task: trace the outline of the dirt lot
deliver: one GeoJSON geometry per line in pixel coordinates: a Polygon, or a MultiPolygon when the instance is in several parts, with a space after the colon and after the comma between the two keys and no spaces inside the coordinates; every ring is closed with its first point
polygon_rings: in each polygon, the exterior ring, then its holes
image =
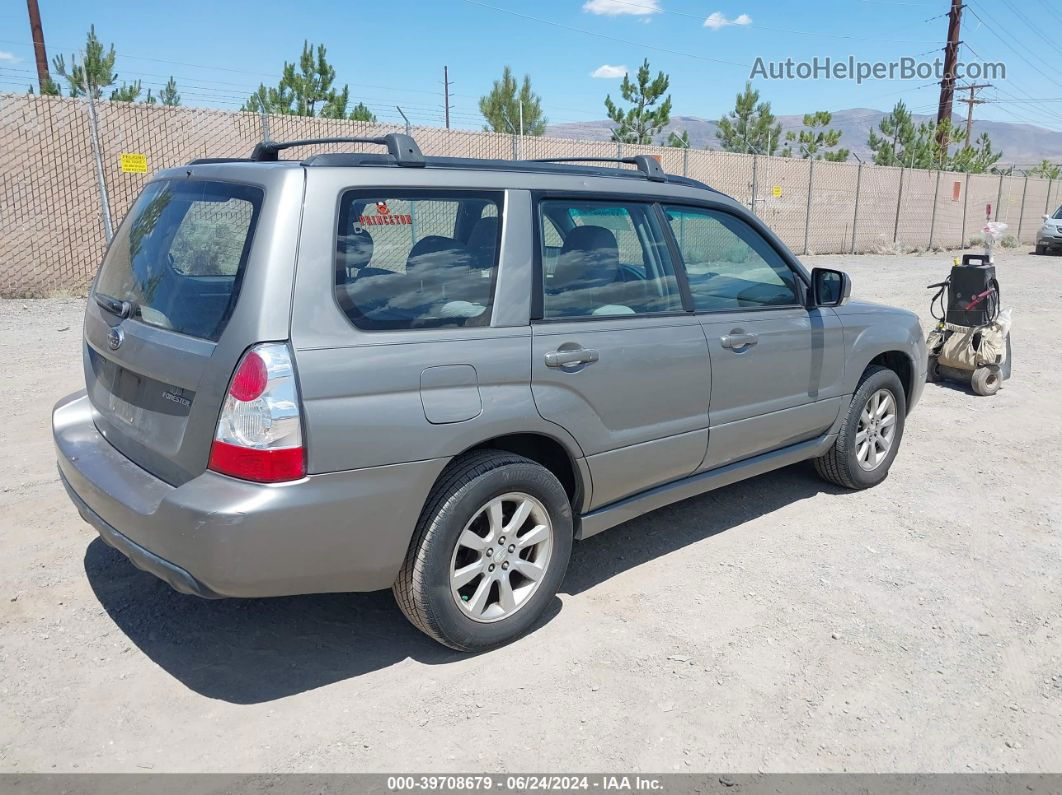
{"type": "MultiPolygon", "coordinates": [[[[605,771],[1062,771],[1062,422],[1058,316],[1062,303],[1062,258],[1033,257],[1021,252],[999,258],[1005,305],[1014,307],[1014,377],[995,398],[977,398],[962,388],[927,385],[888,481],[869,492],[844,493],[819,481],[808,465],[796,466],[673,506],[577,545],[567,580],[543,627],[508,648],[474,657],[452,653],[415,632],[385,593],[214,602],[178,595],[101,544],[68,502],[55,475],[48,414],[55,399],[82,386],[79,352],[82,301],[0,301],[0,445],[0,771],[605,771]]],[[[910,307],[929,325],[925,285],[944,277],[950,256],[809,258],[809,264],[841,264],[853,275],[855,296],[910,307]]]]}

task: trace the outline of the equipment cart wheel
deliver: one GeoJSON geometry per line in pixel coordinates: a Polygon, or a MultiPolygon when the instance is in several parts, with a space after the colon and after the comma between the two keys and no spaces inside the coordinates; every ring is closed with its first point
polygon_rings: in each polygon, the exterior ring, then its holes
{"type": "Polygon", "coordinates": [[[940,366],[938,362],[938,357],[934,355],[930,355],[928,358],[927,375],[927,383],[934,383],[943,380],[943,377],[940,371],[940,366]]]}
{"type": "Polygon", "coordinates": [[[995,365],[990,365],[974,369],[971,379],[971,386],[974,392],[981,396],[990,396],[995,394],[999,391],[1002,381],[1002,376],[999,366],[995,365]]]}

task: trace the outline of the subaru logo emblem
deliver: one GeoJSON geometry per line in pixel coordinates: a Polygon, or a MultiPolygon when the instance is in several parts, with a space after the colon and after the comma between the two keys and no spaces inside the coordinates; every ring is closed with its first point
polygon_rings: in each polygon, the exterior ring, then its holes
{"type": "Polygon", "coordinates": [[[119,327],[114,327],[109,330],[107,337],[108,343],[111,350],[117,350],[121,345],[124,339],[124,331],[119,327]]]}

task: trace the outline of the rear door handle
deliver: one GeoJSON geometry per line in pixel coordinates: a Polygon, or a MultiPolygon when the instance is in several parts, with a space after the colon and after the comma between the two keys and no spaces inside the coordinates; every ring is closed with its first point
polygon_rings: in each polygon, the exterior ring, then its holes
{"type": "Polygon", "coordinates": [[[728,335],[721,336],[721,343],[723,347],[733,350],[739,350],[756,344],[758,340],[758,335],[750,333],[736,333],[728,335]]]}
{"type": "Polygon", "coordinates": [[[545,362],[548,367],[564,367],[579,364],[587,364],[595,362],[599,360],[599,354],[598,350],[578,348],[571,350],[559,350],[545,353],[545,362]]]}

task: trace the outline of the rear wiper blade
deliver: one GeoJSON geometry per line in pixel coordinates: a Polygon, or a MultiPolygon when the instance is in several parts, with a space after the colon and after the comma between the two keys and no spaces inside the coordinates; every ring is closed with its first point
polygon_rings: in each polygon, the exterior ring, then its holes
{"type": "Polygon", "coordinates": [[[106,311],[119,317],[124,319],[139,314],[139,308],[136,303],[128,300],[122,301],[110,296],[99,293],[94,294],[97,305],[106,311]]]}

